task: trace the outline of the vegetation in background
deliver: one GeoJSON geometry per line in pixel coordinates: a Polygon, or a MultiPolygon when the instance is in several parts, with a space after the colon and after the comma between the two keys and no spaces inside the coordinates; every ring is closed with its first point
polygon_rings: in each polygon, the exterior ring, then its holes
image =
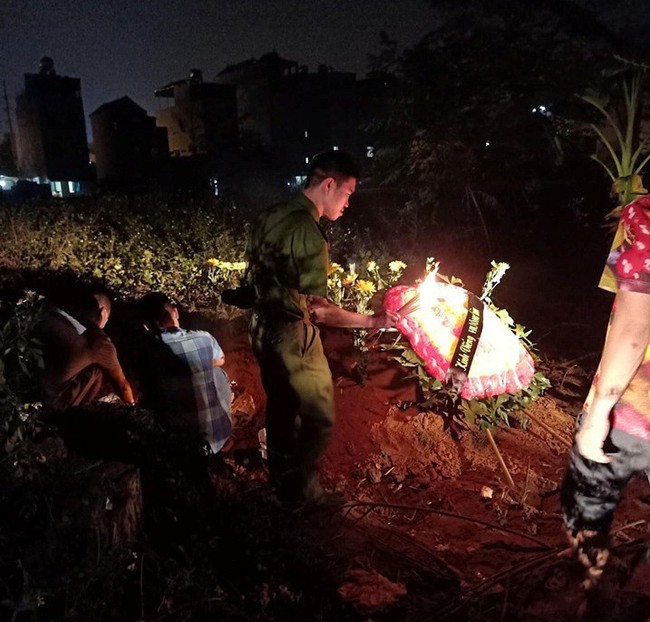
{"type": "Polygon", "coordinates": [[[227,313],[219,304],[222,290],[237,283],[242,273],[247,221],[230,204],[188,201],[173,205],[161,199],[151,200],[145,197],[131,200],[116,196],[99,199],[97,203],[54,202],[44,206],[8,206],[0,208],[0,261],[4,267],[25,271],[69,272],[81,279],[100,281],[125,298],[136,298],[151,290],[161,290],[170,294],[187,309],[210,308],[227,313]]]}
{"type": "Polygon", "coordinates": [[[571,214],[572,203],[589,197],[589,181],[598,175],[583,153],[582,137],[566,119],[585,119],[584,111],[576,103],[575,94],[602,83],[605,69],[618,65],[612,55],[623,43],[587,12],[567,2],[540,2],[532,12],[525,2],[444,2],[440,26],[411,48],[400,53],[395,42],[384,34],[381,51],[373,58],[372,75],[382,79],[390,99],[384,107],[380,103],[371,129],[375,146],[375,174],[388,188],[401,188],[406,201],[405,209],[396,214],[400,231],[412,230],[411,245],[426,249],[426,238],[437,225],[455,223],[457,232],[487,245],[497,225],[506,221],[511,232],[518,222],[529,220],[544,204],[546,218],[551,210],[571,214]]]}
{"type": "Polygon", "coordinates": [[[0,321],[2,325],[0,332],[0,351],[3,355],[0,359],[0,476],[32,477],[34,468],[40,458],[33,445],[33,439],[39,424],[38,419],[39,403],[35,401],[34,388],[39,360],[39,353],[30,339],[33,328],[40,314],[41,300],[34,292],[29,292],[13,305],[4,300],[0,301],[0,321]]]}
{"type": "Polygon", "coordinates": [[[585,95],[581,98],[598,111],[605,121],[604,130],[592,122],[591,127],[605,149],[608,157],[604,159],[597,154],[590,156],[603,167],[612,183],[612,193],[617,195],[617,206],[608,216],[617,221],[622,208],[640,195],[647,194],[641,176],[644,167],[650,159],[650,153],[647,153],[650,145],[650,134],[640,137],[640,117],[643,101],[644,75],[639,71],[628,79],[624,79],[622,83],[623,94],[622,111],[613,98],[604,98],[593,95],[585,95]],[[609,165],[603,160],[610,160],[609,165]]]}
{"type": "MultiPolygon", "coordinates": [[[[385,288],[393,285],[401,278],[403,271],[407,267],[405,263],[399,260],[393,260],[382,266],[376,260],[369,260],[358,268],[356,263],[349,263],[347,272],[339,263],[331,263],[328,278],[328,296],[331,301],[345,309],[363,314],[370,314],[379,310],[373,305],[377,298],[376,294],[385,288]]],[[[364,383],[369,352],[367,341],[369,333],[367,329],[353,329],[353,342],[359,356],[354,369],[359,382],[364,383]]]]}
{"type": "MultiPolygon", "coordinates": [[[[220,292],[237,284],[245,268],[243,259],[248,219],[229,204],[188,202],[172,205],[162,200],[152,201],[147,198],[106,197],[95,203],[55,201],[48,205],[35,206],[29,205],[0,207],[0,262],[4,300],[0,302],[0,349],[0,468],[9,467],[13,475],[20,464],[35,459],[30,445],[38,424],[38,404],[32,399],[39,354],[28,339],[40,311],[42,295],[24,289],[26,283],[39,283],[45,292],[57,286],[61,277],[104,284],[125,300],[132,300],[152,290],[163,290],[188,310],[201,309],[228,316],[239,311],[220,303],[220,292]]],[[[371,312],[371,301],[378,290],[395,282],[405,266],[399,262],[392,263],[382,272],[375,261],[363,263],[360,277],[352,264],[347,274],[338,265],[329,276],[330,292],[337,303],[362,313],[371,312]]],[[[348,229],[344,231],[343,248],[353,249],[357,257],[369,256],[370,252],[348,229]]],[[[357,331],[354,339],[360,349],[365,348],[365,335],[357,331]]]]}

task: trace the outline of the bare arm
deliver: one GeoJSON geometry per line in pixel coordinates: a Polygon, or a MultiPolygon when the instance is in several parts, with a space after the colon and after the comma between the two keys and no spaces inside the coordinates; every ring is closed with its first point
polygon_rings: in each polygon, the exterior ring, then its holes
{"type": "Polygon", "coordinates": [[[118,362],[117,365],[113,365],[106,369],[112,381],[118,390],[120,396],[125,403],[132,405],[136,403],[135,397],[131,386],[123,372],[121,367],[118,362]]]}
{"type": "Polygon", "coordinates": [[[213,366],[216,367],[221,367],[224,365],[225,361],[225,356],[221,356],[221,357],[213,359],[213,366]]]}
{"type": "Polygon", "coordinates": [[[88,344],[87,356],[91,362],[97,364],[104,369],[117,390],[123,401],[129,404],[135,404],[135,399],[132,388],[125,375],[120,364],[117,356],[117,352],[114,345],[105,333],[99,329],[87,329],[84,334],[88,344]]]}
{"type": "Polygon", "coordinates": [[[610,326],[599,367],[599,375],[594,396],[576,437],[576,442],[580,454],[589,459],[601,462],[609,462],[608,458],[603,451],[603,444],[609,429],[609,414],[631,381],[643,360],[644,354],[650,340],[650,295],[637,292],[619,291],[616,298],[616,306],[612,322],[610,326]]]}
{"type": "Polygon", "coordinates": [[[134,405],[136,401],[134,395],[132,388],[125,376],[120,365],[112,366],[106,370],[113,383],[117,389],[122,400],[128,404],[134,405]]]}
{"type": "Polygon", "coordinates": [[[330,302],[325,298],[317,296],[308,296],[308,305],[310,316],[313,322],[333,327],[344,328],[365,328],[369,329],[378,328],[388,328],[394,326],[398,318],[393,314],[381,314],[367,315],[348,311],[330,302]]]}
{"type": "Polygon", "coordinates": [[[121,396],[124,402],[131,405],[135,405],[136,401],[131,387],[129,382],[125,378],[120,386],[120,390],[121,396]]]}

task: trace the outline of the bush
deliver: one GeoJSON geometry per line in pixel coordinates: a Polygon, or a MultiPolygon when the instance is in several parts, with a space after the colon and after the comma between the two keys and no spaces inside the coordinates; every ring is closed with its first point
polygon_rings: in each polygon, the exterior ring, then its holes
{"type": "Polygon", "coordinates": [[[100,281],[125,297],[137,297],[151,290],[164,290],[189,309],[219,306],[221,289],[237,282],[241,274],[246,235],[246,224],[234,208],[228,204],[191,201],[173,206],[161,200],[154,201],[147,198],[132,200],[120,197],[106,197],[93,204],[61,202],[46,206],[3,207],[0,211],[0,229],[2,233],[1,265],[23,270],[46,271],[69,271],[81,279],[100,281]]]}
{"type": "Polygon", "coordinates": [[[32,470],[38,466],[38,455],[33,446],[32,440],[38,425],[37,417],[40,404],[34,401],[33,390],[38,362],[38,352],[30,341],[31,332],[40,312],[40,300],[33,292],[29,293],[12,306],[0,300],[0,319],[3,327],[0,331],[0,350],[2,354],[0,361],[0,479],[23,475],[30,477],[32,470]]]}

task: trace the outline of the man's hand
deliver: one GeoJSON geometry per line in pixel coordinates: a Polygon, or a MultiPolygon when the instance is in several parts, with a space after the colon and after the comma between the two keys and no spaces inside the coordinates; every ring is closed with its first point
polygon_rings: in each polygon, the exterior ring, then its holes
{"type": "Polygon", "coordinates": [[[333,304],[323,297],[311,295],[312,296],[307,296],[307,302],[310,319],[313,323],[320,324],[318,323],[327,324],[327,323],[332,310],[333,304]]]}
{"type": "Polygon", "coordinates": [[[388,328],[393,327],[399,318],[395,313],[383,313],[372,315],[367,315],[345,310],[322,297],[311,295],[306,297],[311,322],[328,326],[343,328],[360,328],[371,329],[388,328]]]}
{"type": "Polygon", "coordinates": [[[373,321],[373,329],[389,328],[393,328],[397,323],[401,319],[398,313],[390,311],[384,311],[386,312],[377,313],[372,316],[371,317],[373,321]]]}
{"type": "Polygon", "coordinates": [[[121,386],[122,399],[129,405],[135,405],[136,401],[131,387],[129,383],[126,380],[121,386]]]}

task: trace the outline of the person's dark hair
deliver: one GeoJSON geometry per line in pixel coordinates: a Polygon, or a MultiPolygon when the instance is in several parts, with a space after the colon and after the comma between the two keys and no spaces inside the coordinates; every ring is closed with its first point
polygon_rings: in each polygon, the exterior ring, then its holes
{"type": "Polygon", "coordinates": [[[167,326],[171,321],[171,316],[169,310],[169,305],[173,306],[174,302],[163,292],[150,292],[142,297],[137,303],[137,308],[140,318],[149,329],[154,330],[167,326]]]}
{"type": "Polygon", "coordinates": [[[305,188],[318,184],[328,177],[333,177],[338,185],[350,178],[359,179],[359,167],[350,155],[343,151],[339,150],[333,150],[317,154],[311,161],[307,173],[305,188]]]}
{"type": "Polygon", "coordinates": [[[100,319],[100,306],[98,300],[88,290],[84,290],[71,293],[67,300],[58,305],[62,310],[68,313],[88,328],[97,325],[100,319]]]}
{"type": "Polygon", "coordinates": [[[69,314],[88,328],[98,324],[100,320],[100,304],[107,305],[110,313],[110,296],[107,290],[94,287],[84,283],[75,282],[65,283],[58,283],[56,288],[46,294],[46,299],[49,304],[59,308],[69,314]],[[101,303],[96,296],[101,296],[101,303]]]}

